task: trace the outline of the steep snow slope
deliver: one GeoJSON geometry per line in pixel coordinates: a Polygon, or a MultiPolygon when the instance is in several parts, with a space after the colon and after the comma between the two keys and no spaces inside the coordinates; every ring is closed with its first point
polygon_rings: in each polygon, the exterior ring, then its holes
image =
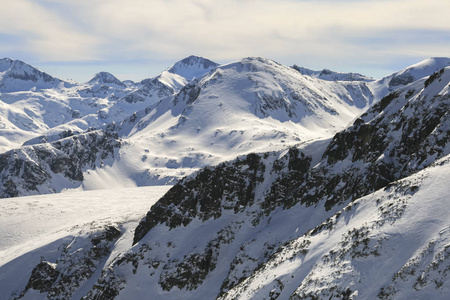
{"type": "Polygon", "coordinates": [[[376,81],[371,84],[371,89],[375,95],[381,98],[388,94],[390,92],[402,87],[403,86],[411,83],[419,79],[427,77],[440,70],[446,67],[450,66],[450,58],[444,57],[433,57],[424,60],[405,69],[394,73],[376,81]]]}

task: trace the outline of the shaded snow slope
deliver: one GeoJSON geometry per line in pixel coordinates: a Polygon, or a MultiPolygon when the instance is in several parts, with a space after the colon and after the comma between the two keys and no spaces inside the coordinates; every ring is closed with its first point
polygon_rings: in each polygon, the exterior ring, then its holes
{"type": "MultiPolygon", "coordinates": [[[[121,236],[114,246],[113,253],[126,250],[131,243],[132,230],[145,211],[170,187],[166,186],[127,189],[91,191],[85,192],[69,192],[56,195],[33,196],[10,199],[3,199],[0,204],[0,288],[1,292],[0,299],[10,299],[10,295],[16,291],[16,296],[26,287],[27,279],[32,273],[28,266],[36,265],[44,258],[49,260],[61,254],[57,249],[67,251],[71,246],[73,251],[82,250],[74,247],[87,247],[90,243],[83,243],[83,237],[109,226],[120,226],[121,236]]],[[[43,296],[38,293],[35,299],[43,296]]],[[[82,260],[74,263],[82,264],[82,260]]]]}

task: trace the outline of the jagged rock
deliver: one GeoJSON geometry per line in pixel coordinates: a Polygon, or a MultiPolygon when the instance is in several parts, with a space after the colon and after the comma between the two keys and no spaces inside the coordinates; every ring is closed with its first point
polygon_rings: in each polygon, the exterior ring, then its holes
{"type": "Polygon", "coordinates": [[[9,151],[0,155],[0,180],[3,184],[0,187],[0,197],[15,197],[25,195],[40,193],[52,193],[63,187],[53,186],[52,179],[53,174],[60,174],[70,182],[80,182],[84,180],[83,171],[86,167],[93,168],[101,166],[102,161],[109,157],[114,157],[114,153],[122,145],[116,132],[112,132],[99,130],[73,136],[50,143],[35,145],[9,151]]]}
{"type": "MultiPolygon", "coordinates": [[[[24,297],[29,289],[33,289],[43,293],[47,293],[47,299],[56,300],[70,299],[74,292],[97,271],[105,257],[109,255],[112,246],[121,234],[120,228],[116,225],[111,225],[80,237],[75,237],[71,242],[64,246],[58,259],[53,263],[46,261],[40,262],[33,270],[29,281],[25,289],[17,299],[24,297]]],[[[107,293],[105,297],[113,295],[107,293]]],[[[102,300],[107,298],[98,298],[102,300]]]]}
{"type": "Polygon", "coordinates": [[[27,290],[31,288],[32,289],[40,291],[42,293],[50,291],[51,287],[55,282],[60,274],[57,269],[56,264],[45,261],[41,261],[32,271],[31,276],[29,281],[25,289],[27,290]]]}

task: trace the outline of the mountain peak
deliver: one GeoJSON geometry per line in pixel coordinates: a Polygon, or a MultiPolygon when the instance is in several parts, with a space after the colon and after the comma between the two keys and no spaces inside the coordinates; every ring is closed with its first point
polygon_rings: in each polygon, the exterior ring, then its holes
{"type": "Polygon", "coordinates": [[[127,86],[123,83],[123,82],[116,78],[115,76],[108,72],[99,72],[87,83],[92,84],[96,84],[111,85],[111,84],[123,87],[127,86]]]}
{"type": "Polygon", "coordinates": [[[14,61],[13,59],[7,57],[5,58],[0,59],[0,72],[4,72],[8,69],[10,68],[14,61]]]}
{"type": "Polygon", "coordinates": [[[3,87],[8,86],[7,91],[13,91],[27,89],[32,87],[47,88],[52,87],[62,82],[61,80],[51,76],[48,74],[39,70],[36,68],[22,61],[9,58],[4,58],[0,60],[0,86],[3,85],[3,87]]]}
{"type": "Polygon", "coordinates": [[[432,57],[426,59],[407,68],[403,70],[390,75],[384,78],[390,79],[389,84],[391,88],[410,83],[414,81],[422,78],[427,77],[436,72],[450,65],[450,58],[446,57],[432,57]]]}
{"type": "Polygon", "coordinates": [[[201,77],[210,71],[220,65],[208,59],[192,55],[187,57],[176,63],[167,70],[168,72],[176,74],[181,76],[189,80],[201,77]]]}

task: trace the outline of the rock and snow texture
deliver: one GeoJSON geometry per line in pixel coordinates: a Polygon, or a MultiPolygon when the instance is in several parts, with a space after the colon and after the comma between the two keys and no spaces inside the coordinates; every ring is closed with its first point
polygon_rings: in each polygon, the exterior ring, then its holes
{"type": "Polygon", "coordinates": [[[82,186],[85,174],[104,166],[116,156],[121,145],[116,133],[98,130],[70,137],[53,142],[23,147],[19,149],[9,151],[0,155],[0,198],[15,197],[22,195],[43,194],[57,192],[69,188],[77,188],[82,186]]]}
{"type": "Polygon", "coordinates": [[[449,206],[444,204],[449,191],[444,178],[449,175],[450,167],[447,156],[439,165],[432,167],[351,203],[315,228],[283,245],[266,263],[249,277],[219,298],[224,299],[370,299],[447,299],[450,291],[450,242],[449,206]]]}
{"type": "MultiPolygon", "coordinates": [[[[190,173],[198,167],[210,165],[182,179],[157,201],[149,193],[149,210],[139,223],[136,217],[147,212],[137,207],[132,223],[101,216],[102,226],[83,226],[80,233],[64,228],[56,233],[43,232],[42,244],[22,243],[18,234],[7,239],[3,257],[0,274],[14,274],[0,281],[7,292],[6,299],[144,299],[150,295],[155,299],[410,299],[447,299],[450,292],[450,207],[447,199],[450,193],[446,180],[450,174],[450,69],[447,59],[430,59],[380,80],[322,80],[262,58],[248,58],[231,64],[215,67],[195,80],[178,81],[179,74],[161,74],[175,90],[174,94],[117,122],[106,125],[98,134],[116,133],[111,138],[93,145],[110,145],[106,153],[98,152],[88,160],[88,164],[68,164],[65,158],[70,153],[85,155],[86,151],[76,143],[78,135],[68,136],[62,141],[29,146],[0,158],[16,160],[4,174],[18,173],[27,183],[28,171],[52,174],[81,174],[85,181],[70,181],[78,186],[105,187],[107,182],[131,180],[130,186],[145,182],[145,170],[162,164],[161,178],[168,169],[190,173]],[[414,79],[394,86],[391,81],[407,72],[414,79]],[[281,130],[284,142],[267,134],[271,130],[281,130]],[[49,159],[49,153],[58,153],[62,163],[54,164],[49,159]],[[42,171],[31,167],[28,158],[44,167],[42,171]],[[11,249],[26,245],[21,253],[14,255],[11,249]],[[268,152],[253,154],[255,150],[268,152]],[[112,176],[120,172],[119,179],[112,176]],[[157,151],[164,151],[164,158],[157,151]]],[[[140,188],[127,189],[127,197],[140,194],[140,188]]],[[[11,206],[22,198],[6,199],[11,206]]],[[[61,201],[67,201],[71,194],[61,194],[61,201]]],[[[7,209],[10,219],[17,212],[7,209]]],[[[46,184],[36,184],[37,190],[46,184]]]]}
{"type": "Polygon", "coordinates": [[[349,128],[335,135],[323,152],[322,159],[317,162],[309,154],[324,148],[322,144],[303,151],[293,148],[286,153],[251,154],[228,163],[205,169],[181,181],[158,201],[136,229],[134,241],[137,245],[125,256],[130,266],[121,264],[108,271],[87,299],[94,299],[105,291],[119,293],[118,299],[144,296],[137,289],[143,277],[161,299],[170,296],[192,298],[256,299],[269,298],[292,299],[341,297],[350,298],[359,295],[364,298],[396,299],[399,295],[445,299],[448,295],[448,248],[449,208],[444,199],[448,193],[443,172],[448,172],[449,139],[448,130],[450,124],[446,114],[449,101],[448,87],[450,80],[448,68],[427,79],[423,79],[381,100],[349,128]],[[435,166],[427,167],[441,157],[435,166]],[[121,277],[125,283],[114,280],[121,277]]]}

